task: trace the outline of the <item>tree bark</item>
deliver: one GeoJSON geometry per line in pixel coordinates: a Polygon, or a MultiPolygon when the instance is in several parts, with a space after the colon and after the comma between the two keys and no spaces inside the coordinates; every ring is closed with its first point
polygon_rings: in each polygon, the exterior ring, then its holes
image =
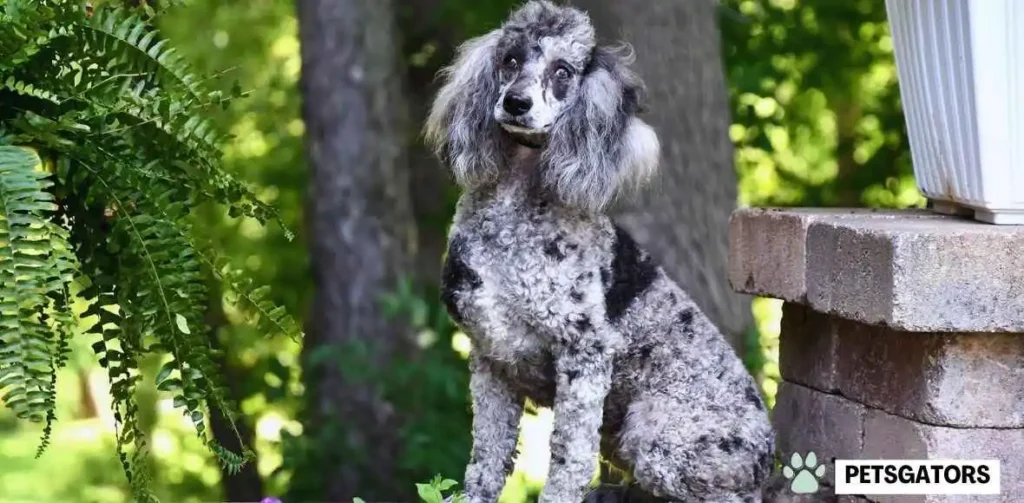
{"type": "Polygon", "coordinates": [[[404,62],[405,90],[408,97],[408,108],[411,125],[406,137],[408,146],[411,201],[417,227],[415,266],[417,278],[435,292],[440,278],[441,260],[447,245],[447,230],[450,223],[457,191],[446,169],[423,143],[420,132],[438,87],[437,72],[450,60],[457,42],[452,38],[458,34],[454,28],[443,23],[444,19],[423,15],[439,11],[443,0],[404,0],[395,15],[401,38],[401,54],[407,57],[404,62]],[[428,44],[432,49],[430,56],[421,61],[411,61],[410,55],[421,53],[428,44]]]}
{"type": "Polygon", "coordinates": [[[75,419],[90,419],[98,417],[98,408],[91,384],[89,380],[89,370],[85,367],[80,367],[75,370],[77,383],[79,390],[79,404],[75,419]]]}
{"type": "Polygon", "coordinates": [[[626,211],[615,217],[663,266],[670,275],[683,286],[737,349],[742,349],[743,333],[753,324],[749,298],[732,293],[727,280],[727,253],[728,219],[737,202],[737,185],[732,144],[728,134],[730,111],[722,60],[716,0],[699,0],[654,2],[647,0],[578,0],[573,3],[589,11],[598,33],[604,42],[626,41],[632,45],[636,53],[636,67],[648,87],[648,110],[644,118],[657,130],[663,149],[661,175],[643,201],[634,209],[626,211]]]}
{"type": "Polygon", "coordinates": [[[323,491],[318,500],[349,501],[356,495],[368,501],[393,501],[407,498],[412,481],[396,480],[400,419],[374,383],[346,370],[335,356],[325,360],[315,356],[340,352],[340,360],[381,368],[393,352],[405,348],[409,330],[399,322],[386,319],[381,312],[381,295],[394,290],[399,278],[411,271],[412,251],[417,236],[410,206],[407,161],[404,150],[407,127],[395,36],[392,0],[298,0],[302,64],[303,115],[307,130],[306,149],[311,171],[307,214],[315,289],[304,350],[308,403],[306,436],[315,443],[337,442],[313,447],[334,452],[328,466],[317,466],[323,491]],[[349,350],[358,346],[369,350],[355,362],[349,350]]]}
{"type": "MultiPolygon", "coordinates": [[[[253,377],[233,363],[223,349],[219,336],[220,329],[229,325],[222,305],[222,290],[217,282],[210,281],[210,298],[205,320],[209,330],[211,348],[222,352],[214,357],[214,364],[224,372],[225,383],[231,401],[240,406],[243,398],[240,384],[245,380],[253,377]]],[[[262,480],[258,470],[258,459],[248,462],[238,473],[233,473],[226,467],[220,466],[222,498],[228,502],[240,502],[259,501],[265,496],[262,480]]],[[[236,418],[234,428],[220,410],[212,409],[208,420],[211,433],[220,445],[235,453],[241,453],[244,446],[255,452],[255,432],[249,421],[249,417],[243,414],[236,418]]]]}

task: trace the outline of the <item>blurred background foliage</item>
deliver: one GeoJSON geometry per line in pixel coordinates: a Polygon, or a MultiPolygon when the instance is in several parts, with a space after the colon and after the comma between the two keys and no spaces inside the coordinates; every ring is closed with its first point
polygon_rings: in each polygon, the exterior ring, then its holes
{"type": "MultiPolygon", "coordinates": [[[[911,207],[925,204],[913,181],[884,6],[881,0],[722,0],[720,21],[733,116],[730,135],[734,143],[741,205],[911,207]]],[[[160,18],[161,28],[202,74],[226,74],[225,85],[237,81],[247,94],[214,119],[233,136],[223,157],[228,169],[263,188],[263,199],[279,208],[287,226],[298,231],[296,241],[288,242],[276,226],[262,227],[211,208],[198,212],[197,227],[260,283],[272,285],[273,300],[300,315],[306,311],[311,291],[302,218],[307,170],[303,157],[303,123],[300,117],[298,28],[292,0],[196,0],[160,18]]],[[[388,300],[391,314],[408,317],[420,331],[419,342],[426,349],[416,362],[403,362],[402,372],[382,374],[358,367],[358,353],[316,355],[309,364],[339,365],[376,380],[386,396],[419,418],[403,430],[404,472],[412,485],[439,474],[459,480],[470,449],[465,361],[467,340],[451,326],[429,285],[406,285],[388,300]]],[[[106,382],[88,348],[75,348],[77,357],[60,378],[59,420],[54,430],[55,449],[33,460],[40,432],[0,411],[0,501],[122,502],[128,499],[128,488],[113,452],[106,382]]],[[[234,396],[241,405],[258,458],[257,483],[263,495],[290,495],[297,501],[317,491],[304,476],[329,454],[331,439],[303,437],[299,348],[297,341],[266,338],[238,323],[238,313],[211,305],[234,396]]],[[[417,9],[418,2],[398,2],[407,71],[411,81],[428,82],[458,42],[496,26],[515,2],[511,0],[442,0],[427,12],[417,9]]],[[[147,389],[145,405],[153,445],[157,496],[176,502],[222,500],[225,491],[217,465],[155,389],[147,389]]],[[[526,501],[538,492],[546,467],[546,436],[550,427],[550,411],[538,410],[523,418],[523,451],[502,501],[526,501]]],[[[758,328],[747,348],[770,404],[774,401],[780,307],[777,301],[757,299],[752,303],[758,328]]],[[[446,225],[456,194],[446,193],[441,210],[419,225],[446,225]]],[[[422,90],[411,99],[422,100],[422,90]]]]}

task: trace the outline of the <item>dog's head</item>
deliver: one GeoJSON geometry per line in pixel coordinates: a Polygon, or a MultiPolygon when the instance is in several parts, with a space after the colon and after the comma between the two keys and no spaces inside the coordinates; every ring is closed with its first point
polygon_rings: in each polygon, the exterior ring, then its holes
{"type": "Polygon", "coordinates": [[[594,31],[587,15],[578,9],[557,6],[547,1],[533,0],[514,12],[502,27],[461,45],[454,63],[443,71],[444,84],[435,100],[426,125],[426,137],[441,158],[451,167],[457,182],[467,190],[497,179],[508,167],[509,150],[517,144],[541,150],[541,183],[558,195],[564,203],[590,211],[601,211],[618,195],[641,186],[656,170],[661,150],[654,130],[636,116],[641,111],[644,85],[630,67],[634,56],[625,48],[597,47],[594,31]]]}

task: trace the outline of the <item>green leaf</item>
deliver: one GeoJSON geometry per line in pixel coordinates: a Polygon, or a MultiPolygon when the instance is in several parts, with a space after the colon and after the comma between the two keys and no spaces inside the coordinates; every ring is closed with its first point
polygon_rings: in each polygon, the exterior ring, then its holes
{"type": "Polygon", "coordinates": [[[178,329],[183,333],[187,335],[191,333],[189,329],[187,321],[185,317],[180,314],[175,314],[175,322],[178,329]]]}
{"type": "Polygon", "coordinates": [[[429,484],[423,484],[417,483],[416,485],[418,494],[421,500],[426,503],[443,503],[443,497],[438,489],[429,484]]]}
{"type": "Polygon", "coordinates": [[[172,372],[176,369],[176,362],[172,360],[165,363],[161,368],[155,380],[158,384],[168,378],[172,372]]]}
{"type": "Polygon", "coordinates": [[[160,391],[173,391],[181,389],[182,383],[180,379],[176,378],[169,378],[171,379],[166,379],[160,382],[156,388],[160,391]]]}
{"type": "Polygon", "coordinates": [[[436,484],[437,488],[443,492],[448,490],[453,487],[457,485],[456,480],[446,479],[441,481],[436,484]]]}

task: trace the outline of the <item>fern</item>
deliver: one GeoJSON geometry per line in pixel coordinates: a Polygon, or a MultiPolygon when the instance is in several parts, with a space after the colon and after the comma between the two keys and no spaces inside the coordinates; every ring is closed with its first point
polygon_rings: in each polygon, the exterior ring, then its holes
{"type": "Polygon", "coordinates": [[[55,210],[54,197],[46,190],[53,184],[46,179],[46,173],[38,169],[41,163],[35,153],[15,147],[0,147],[0,258],[0,383],[5,387],[4,402],[18,417],[41,422],[46,421],[53,391],[52,378],[56,347],[44,311],[48,296],[54,289],[61,288],[57,262],[50,251],[52,226],[48,218],[55,210]]]}
{"type": "Polygon", "coordinates": [[[203,315],[209,302],[206,277],[217,277],[254,325],[267,332],[298,337],[302,332],[289,314],[268,300],[267,291],[232,269],[211,247],[197,243],[190,221],[193,207],[210,202],[226,205],[231,215],[251,217],[263,223],[278,219],[275,211],[219,165],[221,145],[225,138],[206,116],[240,94],[211,91],[150,23],[151,9],[120,9],[117,2],[84,2],[77,0],[0,0],[0,398],[18,417],[45,424],[39,455],[47,448],[54,413],[56,372],[66,363],[72,329],[81,323],[111,382],[119,459],[138,500],[149,500],[148,443],[137,423],[136,387],[142,378],[137,363],[145,354],[158,353],[170,356],[155,378],[159,390],[173,394],[174,402],[225,467],[235,472],[253,457],[251,451],[231,452],[215,442],[206,427],[206,411],[216,407],[232,425],[238,416],[215,365],[203,315]],[[80,283],[78,296],[89,305],[81,320],[70,311],[72,282],[80,283]]]}

